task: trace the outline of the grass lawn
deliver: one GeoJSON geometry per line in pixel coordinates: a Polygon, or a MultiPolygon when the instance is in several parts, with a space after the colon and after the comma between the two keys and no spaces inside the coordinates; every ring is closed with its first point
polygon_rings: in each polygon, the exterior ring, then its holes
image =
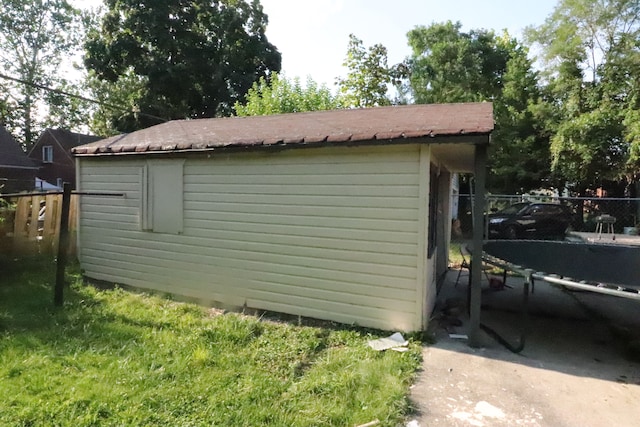
{"type": "Polygon", "coordinates": [[[399,425],[411,408],[407,396],[410,383],[420,363],[420,342],[411,341],[409,352],[376,352],[367,347],[367,340],[387,335],[383,332],[327,324],[323,328],[237,314],[225,314],[194,305],[117,289],[105,291],[82,285],[79,274],[68,276],[71,287],[66,290],[64,307],[56,309],[52,303],[52,282],[56,272],[50,261],[12,261],[0,259],[0,425],[5,426],[315,426],[351,426],[379,420],[382,427],[399,425]]]}
{"type": "Polygon", "coordinates": [[[451,267],[455,268],[459,268],[463,261],[461,252],[460,247],[463,243],[459,242],[455,242],[451,241],[449,249],[449,263],[451,267]]]}

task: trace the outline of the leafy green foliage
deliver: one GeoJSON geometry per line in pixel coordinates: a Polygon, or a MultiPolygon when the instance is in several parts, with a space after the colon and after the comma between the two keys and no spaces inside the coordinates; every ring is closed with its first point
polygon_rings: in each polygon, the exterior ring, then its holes
{"type": "MultiPolygon", "coordinates": [[[[94,72],[89,72],[85,84],[99,103],[94,107],[89,126],[94,134],[104,136],[110,136],[118,133],[118,129],[135,129],[138,123],[139,116],[147,117],[140,111],[139,100],[143,98],[147,92],[147,79],[137,75],[130,70],[113,82],[97,78],[94,72]]],[[[163,119],[152,116],[146,120],[161,120],[163,119]]]]}
{"type": "Polygon", "coordinates": [[[118,125],[120,131],[129,131],[159,123],[154,116],[169,119],[217,117],[230,114],[235,101],[240,101],[252,84],[269,73],[280,69],[280,54],[265,36],[267,19],[258,0],[250,2],[231,0],[181,0],[169,2],[162,0],[106,0],[107,11],[102,18],[100,27],[89,32],[86,48],[85,65],[98,79],[116,83],[124,76],[134,75],[145,85],[136,103],[145,115],[134,115],[130,118],[122,118],[120,111],[112,122],[118,125]]]}
{"type": "Polygon", "coordinates": [[[614,109],[598,108],[591,111],[583,113],[573,119],[560,123],[552,142],[551,151],[553,155],[553,167],[564,175],[582,183],[590,183],[595,184],[604,179],[612,179],[616,178],[625,159],[627,151],[626,143],[620,138],[624,127],[614,109]]]}
{"type": "Polygon", "coordinates": [[[407,34],[413,55],[407,60],[408,76],[408,89],[417,103],[465,102],[493,101],[496,124],[489,155],[491,171],[488,184],[490,190],[496,192],[514,193],[539,187],[549,180],[549,136],[545,128],[549,111],[542,107],[542,100],[538,85],[538,76],[534,71],[526,48],[507,34],[496,36],[492,31],[478,30],[462,32],[460,23],[447,22],[417,27],[407,34]]]}
{"type": "Polygon", "coordinates": [[[509,54],[506,70],[502,77],[502,90],[494,99],[494,113],[496,127],[492,135],[492,144],[490,148],[490,161],[491,173],[489,177],[489,188],[495,191],[512,194],[546,186],[552,185],[550,167],[549,134],[546,127],[551,113],[542,98],[538,83],[538,75],[533,69],[531,61],[528,57],[528,50],[506,34],[496,40],[509,54]]]}
{"type": "Polygon", "coordinates": [[[324,85],[319,85],[309,77],[305,86],[301,85],[299,78],[289,80],[284,76],[277,73],[272,73],[268,80],[263,77],[251,87],[245,96],[246,104],[236,103],[234,108],[238,116],[249,116],[264,115],[310,111],[325,110],[342,108],[341,100],[332,94],[330,90],[324,85]]]}
{"type": "Polygon", "coordinates": [[[339,94],[334,96],[324,84],[320,86],[309,77],[304,87],[298,78],[291,80],[274,72],[267,78],[262,77],[259,82],[254,83],[245,96],[245,105],[237,101],[234,107],[238,116],[261,115],[346,108],[356,108],[388,105],[392,102],[387,98],[388,85],[392,83],[397,73],[394,68],[387,65],[387,49],[379,44],[366,49],[361,41],[351,34],[346,60],[344,65],[350,70],[346,78],[338,78],[339,94]]]}
{"type": "Polygon", "coordinates": [[[35,134],[47,125],[40,120],[39,108],[50,106],[55,107],[48,111],[54,122],[65,123],[70,114],[79,113],[72,105],[64,105],[57,97],[46,96],[46,92],[31,85],[62,86],[69,84],[60,68],[63,59],[73,54],[80,40],[81,34],[79,12],[65,0],[0,0],[0,67],[3,73],[30,83],[25,84],[3,80],[0,85],[4,96],[0,104],[0,112],[4,117],[9,128],[28,149],[35,141],[35,134]]]}
{"type": "Polygon", "coordinates": [[[639,106],[639,84],[636,77],[640,69],[640,3],[636,0],[562,0],[541,27],[529,29],[529,39],[540,46],[547,65],[548,94],[554,118],[549,124],[552,144],[553,168],[565,180],[575,185],[578,192],[601,185],[603,180],[625,178],[628,182],[637,179],[637,126],[635,119],[639,106]]]}
{"type": "Polygon", "coordinates": [[[502,77],[506,71],[509,52],[505,47],[496,43],[494,32],[483,30],[473,30],[467,33],[461,31],[462,24],[449,21],[445,23],[435,23],[427,27],[419,26],[410,31],[407,36],[412,55],[408,62],[410,70],[409,82],[415,103],[469,102],[491,100],[500,94],[502,77]]]}
{"type": "Polygon", "coordinates": [[[396,73],[394,69],[388,66],[387,59],[387,49],[382,44],[377,44],[366,49],[362,41],[350,33],[346,59],[343,65],[349,70],[346,77],[336,79],[344,103],[346,107],[360,108],[387,105],[392,104],[387,95],[389,85],[395,81],[396,73]]]}
{"type": "MultiPolygon", "coordinates": [[[[42,121],[45,128],[82,129],[83,131],[90,119],[90,113],[94,108],[93,104],[83,99],[67,96],[59,92],[47,91],[43,97],[48,108],[47,114],[42,121]]],[[[56,87],[57,90],[76,94],[85,92],[78,89],[82,87],[82,83],[76,84],[66,80],[61,80],[56,87]]]]}
{"type": "Polygon", "coordinates": [[[72,276],[64,308],[53,308],[50,281],[54,275],[53,264],[39,263],[16,265],[13,260],[0,259],[0,373],[0,425],[56,425],[61,426],[136,425],[333,426],[356,425],[379,419],[382,425],[397,426],[408,411],[407,388],[419,364],[420,346],[413,342],[408,353],[375,352],[368,348],[366,340],[377,337],[378,332],[345,328],[304,326],[238,314],[223,314],[193,305],[116,289],[105,291],[82,285],[78,276],[72,276]]]}
{"type": "Polygon", "coordinates": [[[565,62],[577,64],[579,69],[591,72],[591,81],[598,80],[600,66],[607,61],[607,55],[614,50],[624,39],[637,37],[639,27],[640,3],[636,0],[560,0],[552,13],[540,27],[528,29],[529,40],[540,43],[543,48],[542,57],[553,72],[565,62]]]}
{"type": "Polygon", "coordinates": [[[636,169],[640,166],[640,108],[636,109],[630,109],[626,112],[623,124],[625,128],[625,137],[628,142],[629,140],[629,152],[628,167],[636,169]]]}

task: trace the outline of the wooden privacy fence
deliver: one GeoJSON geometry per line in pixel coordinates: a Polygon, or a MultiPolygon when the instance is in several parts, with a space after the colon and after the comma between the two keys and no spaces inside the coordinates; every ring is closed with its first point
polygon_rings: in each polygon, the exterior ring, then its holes
{"type": "Polygon", "coordinates": [[[54,305],[58,307],[63,306],[63,290],[65,282],[65,271],[68,255],[76,253],[76,224],[78,201],[78,196],[85,195],[109,197],[125,197],[125,193],[108,193],[76,192],[72,196],[70,183],[63,183],[63,193],[18,194],[4,195],[10,200],[16,198],[15,209],[0,209],[1,218],[0,225],[0,250],[13,249],[14,254],[23,253],[35,253],[56,254],[56,276],[54,288],[54,305]],[[6,244],[6,240],[11,240],[13,244],[6,244]],[[14,231],[5,232],[5,228],[14,231]]]}
{"type": "MultiPolygon", "coordinates": [[[[57,254],[60,234],[60,221],[62,210],[62,194],[33,194],[8,199],[10,207],[5,207],[3,217],[4,219],[0,225],[0,244],[4,245],[3,250],[18,255],[57,254]]],[[[72,195],[70,200],[69,223],[69,248],[68,255],[75,256],[77,247],[76,243],[78,195],[72,195]]]]}

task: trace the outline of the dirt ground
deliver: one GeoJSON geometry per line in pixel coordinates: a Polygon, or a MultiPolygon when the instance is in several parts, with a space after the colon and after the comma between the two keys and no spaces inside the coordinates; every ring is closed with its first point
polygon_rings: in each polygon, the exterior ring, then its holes
{"type": "MultiPolygon", "coordinates": [[[[544,426],[563,427],[640,426],[640,302],[585,292],[571,292],[543,282],[536,284],[534,293],[529,300],[530,326],[524,350],[518,354],[512,353],[484,332],[480,347],[471,348],[464,338],[452,338],[451,334],[467,334],[465,279],[457,287],[452,283],[458,271],[452,270],[440,293],[430,330],[437,342],[423,349],[423,369],[417,382],[412,389],[412,400],[417,411],[406,424],[411,427],[464,426],[544,426]]],[[[509,278],[508,283],[514,288],[501,290],[484,289],[481,322],[489,326],[510,342],[517,343],[522,324],[519,308],[522,298],[522,288],[518,280],[509,278]]]]}

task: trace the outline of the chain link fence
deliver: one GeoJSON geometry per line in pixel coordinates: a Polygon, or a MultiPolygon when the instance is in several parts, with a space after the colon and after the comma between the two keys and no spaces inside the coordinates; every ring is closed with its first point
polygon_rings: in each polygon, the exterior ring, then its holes
{"type": "MultiPolygon", "coordinates": [[[[609,215],[615,218],[614,231],[619,234],[638,234],[640,227],[640,198],[575,197],[562,197],[550,195],[486,195],[485,214],[498,211],[512,204],[522,202],[534,202],[557,203],[569,206],[573,214],[571,229],[575,231],[588,232],[596,232],[596,217],[603,215],[609,215]]],[[[459,225],[459,231],[463,237],[471,237],[473,220],[472,216],[473,196],[467,194],[453,195],[452,205],[452,218],[456,221],[455,230],[459,225]]]]}

